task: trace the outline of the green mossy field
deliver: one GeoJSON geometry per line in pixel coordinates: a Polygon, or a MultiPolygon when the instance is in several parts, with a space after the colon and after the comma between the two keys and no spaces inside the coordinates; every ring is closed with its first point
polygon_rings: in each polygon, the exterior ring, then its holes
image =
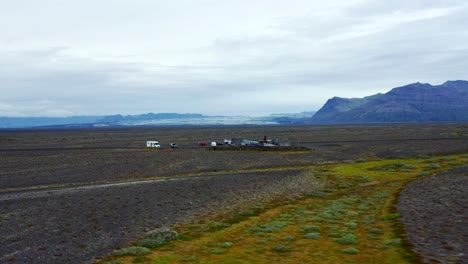
{"type": "Polygon", "coordinates": [[[405,184],[416,179],[460,166],[468,162],[468,156],[462,154],[442,156],[401,159],[389,159],[364,162],[327,165],[318,165],[310,169],[311,180],[325,182],[326,188],[306,192],[296,199],[280,200],[245,209],[234,219],[218,219],[214,221],[207,221],[196,225],[178,226],[177,230],[180,234],[180,238],[164,245],[143,256],[129,256],[111,257],[107,263],[271,263],[415,263],[417,259],[409,249],[408,244],[402,235],[403,231],[395,205],[399,192],[405,184]]]}

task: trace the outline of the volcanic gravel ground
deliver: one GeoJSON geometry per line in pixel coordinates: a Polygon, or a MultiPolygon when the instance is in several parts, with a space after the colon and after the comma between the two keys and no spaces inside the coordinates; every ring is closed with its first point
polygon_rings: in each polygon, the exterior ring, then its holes
{"type": "MultiPolygon", "coordinates": [[[[412,157],[419,155],[437,155],[466,152],[468,148],[468,124],[403,124],[328,126],[267,126],[152,128],[41,130],[0,130],[0,263],[90,263],[97,257],[106,255],[116,248],[125,246],[142,236],[147,229],[193,221],[222,213],[236,213],[242,206],[285,194],[298,194],[308,188],[315,188],[315,181],[304,180],[303,167],[313,164],[357,160],[412,157]],[[221,141],[225,138],[261,139],[265,136],[312,150],[301,151],[209,151],[196,145],[198,141],[221,141]],[[145,148],[145,140],[159,140],[164,148],[158,150],[145,148]],[[167,148],[171,141],[179,145],[178,149],[167,148]]],[[[459,249],[453,242],[446,249],[455,252],[459,249]]],[[[427,205],[423,203],[421,208],[426,209],[427,205]]],[[[433,233],[439,238],[443,234],[433,233]]],[[[466,186],[466,182],[457,186],[466,186]]]]}
{"type": "Polygon", "coordinates": [[[413,246],[413,250],[420,255],[425,263],[468,263],[468,215],[467,211],[468,207],[468,167],[463,167],[454,170],[419,179],[406,185],[401,192],[397,208],[401,215],[401,220],[403,224],[409,240],[413,246]]]}
{"type": "Polygon", "coordinates": [[[305,187],[299,182],[295,185],[288,184],[300,178],[301,170],[291,170],[291,171],[232,174],[203,177],[192,177],[163,180],[134,182],[122,184],[61,189],[5,193],[0,195],[0,220],[1,234],[0,263],[89,263],[93,261],[93,257],[106,255],[115,248],[121,247],[143,235],[146,230],[191,220],[198,217],[213,215],[246,203],[259,201],[277,192],[297,192],[296,187],[305,187]]]}

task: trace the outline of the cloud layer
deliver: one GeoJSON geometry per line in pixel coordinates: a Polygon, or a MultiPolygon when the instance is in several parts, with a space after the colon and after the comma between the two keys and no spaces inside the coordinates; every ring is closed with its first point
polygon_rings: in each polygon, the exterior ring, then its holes
{"type": "Polygon", "coordinates": [[[155,1],[143,0],[95,1],[85,0],[73,3],[56,0],[33,1],[19,0],[3,4],[0,16],[0,116],[54,116],[120,114],[136,114],[150,112],[193,112],[206,114],[249,115],[316,110],[331,96],[359,97],[387,91],[394,87],[418,81],[439,84],[447,80],[468,79],[468,28],[468,5],[461,1],[381,1],[375,0],[329,1],[216,1],[212,0],[190,1],[155,1]]]}

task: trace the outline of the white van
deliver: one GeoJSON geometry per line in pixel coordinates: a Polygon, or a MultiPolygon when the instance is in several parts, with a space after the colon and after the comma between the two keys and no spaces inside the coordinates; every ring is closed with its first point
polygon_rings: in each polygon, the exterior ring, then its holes
{"type": "Polygon", "coordinates": [[[147,141],[146,143],[146,147],[151,148],[159,148],[161,147],[159,142],[157,141],[147,141]]]}

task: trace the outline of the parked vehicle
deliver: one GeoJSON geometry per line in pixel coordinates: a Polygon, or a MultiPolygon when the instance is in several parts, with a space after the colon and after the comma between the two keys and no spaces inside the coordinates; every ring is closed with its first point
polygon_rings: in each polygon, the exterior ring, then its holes
{"type": "Polygon", "coordinates": [[[177,144],[176,143],[172,143],[170,144],[171,148],[177,148],[177,144]]]}
{"type": "Polygon", "coordinates": [[[161,148],[161,146],[159,142],[157,141],[146,141],[146,147],[151,148],[161,148]]]}
{"type": "Polygon", "coordinates": [[[207,145],[207,143],[203,141],[199,141],[201,142],[198,142],[198,146],[202,146],[202,147],[207,145]]]}

